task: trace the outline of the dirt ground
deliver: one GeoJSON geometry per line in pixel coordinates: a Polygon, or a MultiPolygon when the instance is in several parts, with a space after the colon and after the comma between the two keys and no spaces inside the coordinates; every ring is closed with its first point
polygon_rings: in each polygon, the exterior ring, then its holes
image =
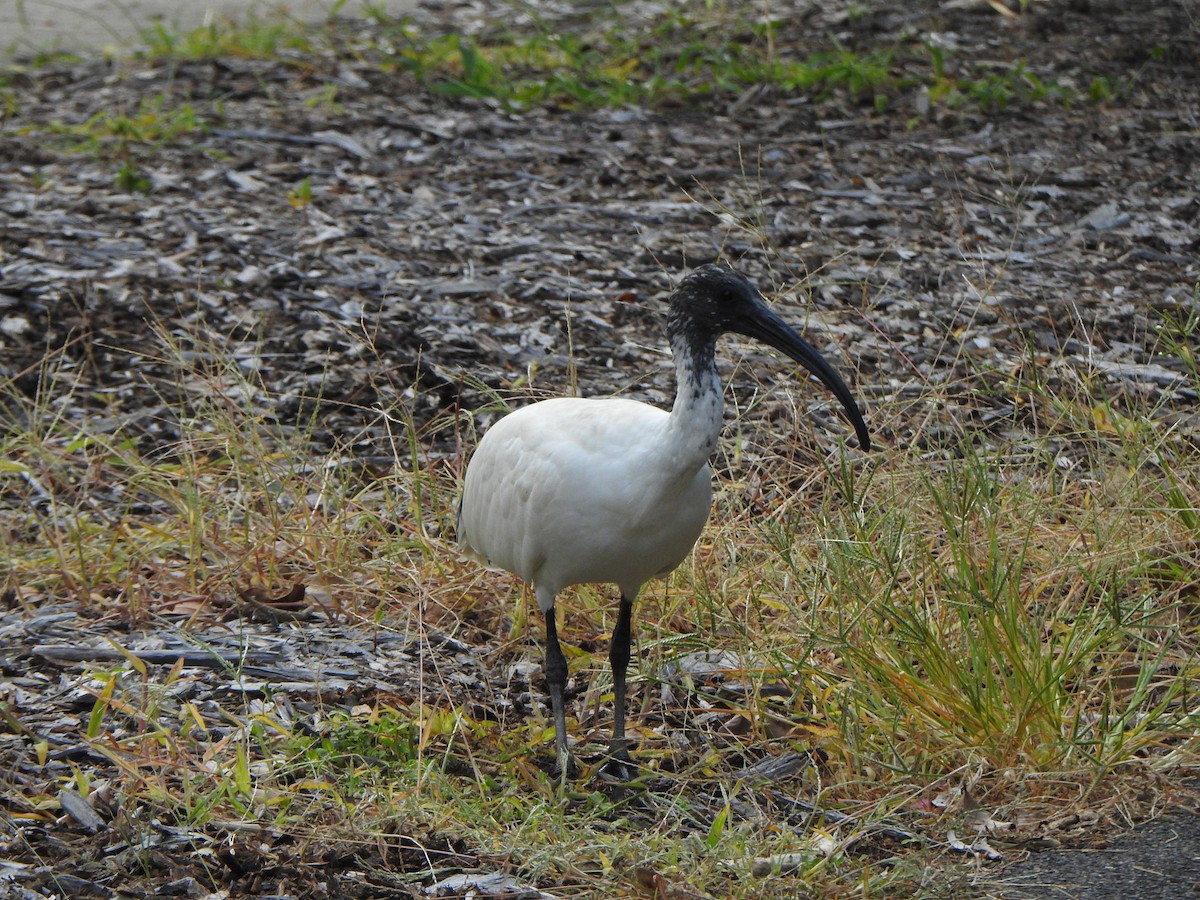
{"type": "MultiPolygon", "coordinates": [[[[312,413],[313,384],[322,383],[313,453],[347,452],[380,469],[391,461],[388,431],[374,411],[392,395],[407,395],[418,427],[483,395],[462,377],[468,371],[495,389],[532,370],[547,390],[578,373],[588,394],[618,392],[664,404],[672,386],[653,311],[683,268],[720,257],[736,260],[854,380],[870,408],[912,411],[929,384],[968,386],[943,413],[984,429],[1014,427],[1003,378],[1034,348],[1044,359],[1087,366],[1117,394],[1163,395],[1163,414],[1194,430],[1196,394],[1157,351],[1157,313],[1192,309],[1200,276],[1200,83],[1196,12],[1183,2],[1068,0],[1040,3],[1010,22],[980,4],[875,3],[853,18],[837,4],[797,4],[780,46],[803,57],[831,32],[849,48],[886,44],[915,29],[959,59],[1022,60],[1044,81],[1073,86],[1085,99],[1098,78],[1118,89],[1110,100],[942,106],[900,88],[886,106],[841,90],[820,98],[755,88],[652,109],[544,107],[517,115],[488,102],[444,96],[363,55],[296,65],[253,59],[72,63],[24,69],[9,78],[17,103],[0,125],[0,368],[32,395],[46,348],[56,348],[58,376],[75,383],[67,415],[112,420],[154,447],[178,438],[178,389],[162,360],[142,353],[151,330],[216,336],[271,389],[267,416],[286,422],[312,413]],[[207,129],[187,140],[82,153],[46,135],[110,111],[166,110],[186,102],[206,118],[207,129]],[[127,161],[146,179],[135,191],[117,177],[127,161]],[[812,286],[811,307],[796,296],[800,284],[812,286]],[[307,178],[311,201],[291,202],[307,178]],[[957,345],[927,339],[952,332],[957,345]]],[[[981,879],[982,895],[1016,897],[1181,897],[1200,883],[1200,826],[1182,811],[1104,846],[1039,854],[981,879]]],[[[72,666],[46,647],[78,642],[89,627],[80,605],[28,613],[13,607],[3,622],[0,691],[40,692],[48,731],[78,715],[78,692],[46,689],[72,666]]],[[[67,816],[58,830],[0,829],[0,853],[18,867],[67,871],[89,834],[67,816]]],[[[322,654],[356,640],[333,624],[303,645],[257,625],[265,657],[297,678],[322,654]]],[[[884,441],[940,446],[950,434],[935,418],[898,413],[872,422],[884,441]]],[[[381,678],[394,687],[408,680],[400,649],[371,668],[346,649],[326,689],[381,678]]],[[[414,13],[431,27],[482,27],[502,9],[434,4],[414,13]]],[[[23,791],[34,782],[11,741],[2,768],[23,791]]],[[[771,442],[768,408],[748,429],[749,456],[771,442]]],[[[60,765],[106,766],[62,736],[60,765]]],[[[78,896],[103,896],[99,864],[79,873],[78,896]]],[[[838,413],[814,395],[805,414],[837,432],[838,413]]],[[[50,881],[30,879],[11,896],[51,897],[50,881]]],[[[425,448],[431,459],[451,459],[462,450],[440,437],[425,448]]]]}

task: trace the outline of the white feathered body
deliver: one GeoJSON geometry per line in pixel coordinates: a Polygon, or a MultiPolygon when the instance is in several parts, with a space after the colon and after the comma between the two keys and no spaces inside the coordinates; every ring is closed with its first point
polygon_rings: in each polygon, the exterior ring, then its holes
{"type": "Polygon", "coordinates": [[[696,390],[678,400],[675,413],[627,399],[557,399],[542,401],[509,414],[494,425],[480,441],[466,474],[458,531],[461,548],[482,561],[510,571],[535,586],[540,608],[547,610],[562,587],[583,583],[614,583],[631,599],[646,580],[670,572],[683,561],[703,530],[712,502],[711,474],[707,462],[720,431],[721,397],[706,383],[707,391],[696,390]]]}

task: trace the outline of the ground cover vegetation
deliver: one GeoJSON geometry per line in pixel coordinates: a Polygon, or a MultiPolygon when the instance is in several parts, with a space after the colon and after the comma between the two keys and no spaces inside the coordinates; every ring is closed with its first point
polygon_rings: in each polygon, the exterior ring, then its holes
{"type": "Polygon", "coordinates": [[[446,896],[529,884],[551,896],[757,897],[999,894],[994,865],[1039,845],[1091,841],[1176,799],[1197,758],[1197,542],[1200,537],[1200,308],[1191,58],[1198,26],[1181,5],[1030,3],[1009,12],[865,3],[837,8],[711,3],[430,7],[398,21],[375,9],[308,28],[285,20],[146,33],[139,53],[113,61],[30,59],[0,75],[4,192],[0,287],[0,575],[5,611],[0,708],[6,874],[29,895],[406,896],[438,883],[446,896]],[[554,745],[539,673],[540,635],[520,585],[459,558],[452,543],[457,484],[478,434],[513,404],[576,390],[664,401],[672,389],[654,306],[683,267],[715,258],[736,262],[852,374],[882,448],[868,455],[852,448],[829,400],[733,342],[724,348],[731,409],[713,521],[687,564],[639,601],[631,726],[646,777],[627,787],[598,780],[612,694],[604,655],[616,608],[609,588],[581,587],[563,601],[583,776],[563,794],[548,773],[554,745]]]}

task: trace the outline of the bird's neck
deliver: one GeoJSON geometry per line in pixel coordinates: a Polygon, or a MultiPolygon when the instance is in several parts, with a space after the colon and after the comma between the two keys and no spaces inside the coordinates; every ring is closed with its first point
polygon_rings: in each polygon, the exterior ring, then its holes
{"type": "Polygon", "coordinates": [[[699,337],[693,334],[675,332],[671,336],[671,340],[677,376],[677,394],[670,414],[667,437],[672,457],[682,469],[696,472],[704,465],[715,451],[723,420],[723,394],[715,360],[715,338],[699,337]]]}

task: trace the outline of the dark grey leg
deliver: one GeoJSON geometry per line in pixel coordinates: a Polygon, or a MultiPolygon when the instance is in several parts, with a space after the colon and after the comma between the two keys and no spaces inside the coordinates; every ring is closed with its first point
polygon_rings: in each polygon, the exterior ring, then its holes
{"type": "Polygon", "coordinates": [[[626,702],[626,675],[631,653],[631,638],[632,600],[621,595],[618,618],[612,636],[609,655],[614,681],[614,721],[610,752],[613,757],[619,760],[630,760],[625,734],[626,702]]]}
{"type": "Polygon", "coordinates": [[[564,785],[573,772],[574,767],[568,747],[564,697],[568,671],[567,662],[562,652],[557,635],[555,607],[552,606],[545,614],[546,646],[545,652],[544,671],[551,699],[556,732],[557,763],[564,785]]]}

